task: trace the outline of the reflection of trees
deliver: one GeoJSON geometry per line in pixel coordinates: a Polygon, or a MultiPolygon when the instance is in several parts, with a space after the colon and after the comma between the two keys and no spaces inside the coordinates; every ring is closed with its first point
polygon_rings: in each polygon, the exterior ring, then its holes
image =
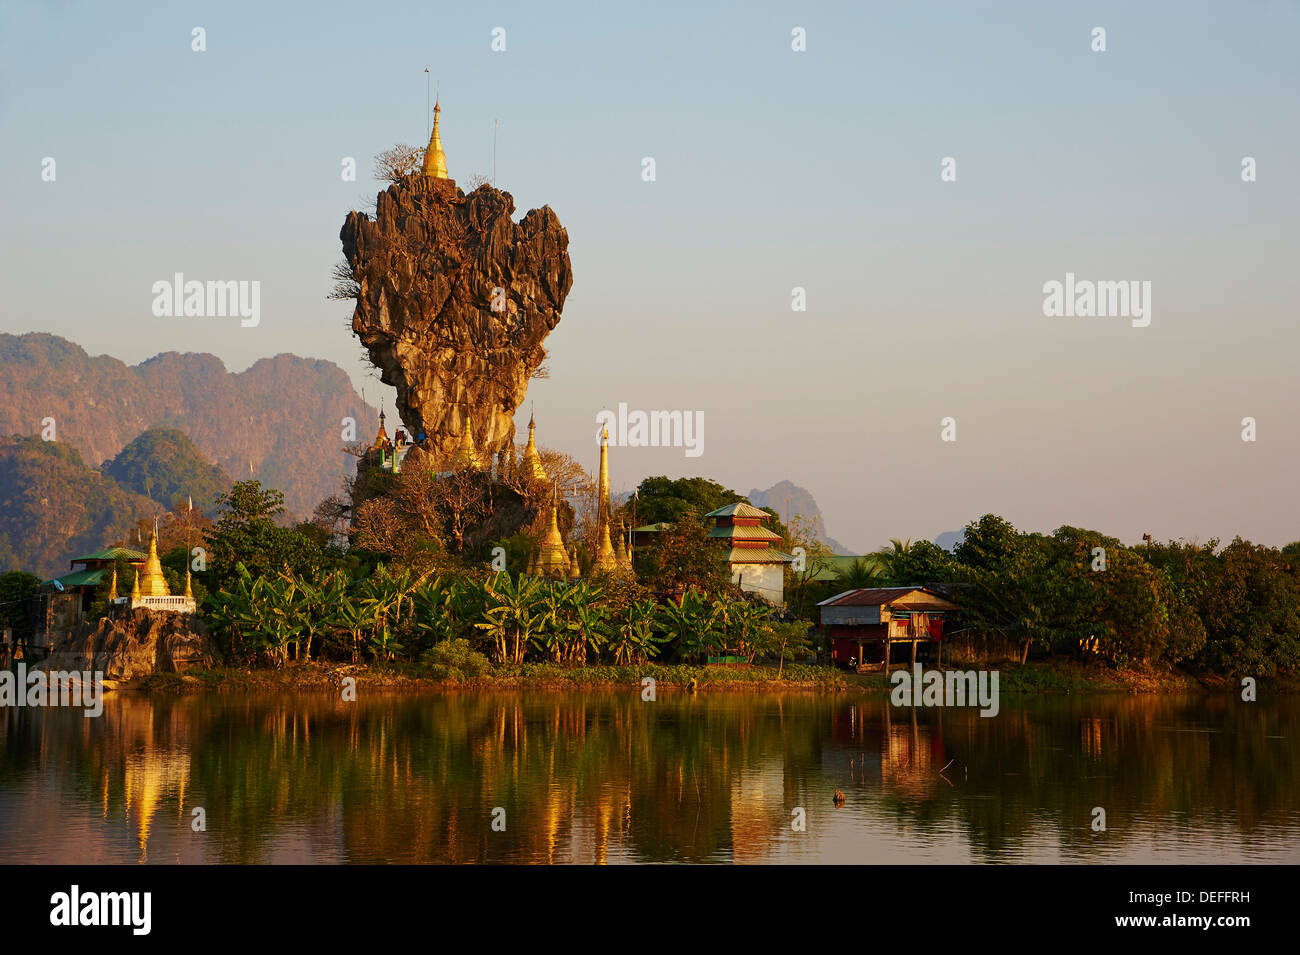
{"type": "Polygon", "coordinates": [[[954,766],[945,774],[954,784],[935,786],[931,800],[915,801],[904,787],[884,788],[883,797],[896,813],[921,825],[957,816],[980,857],[993,861],[1017,858],[1030,834],[1054,834],[1066,858],[1099,858],[1122,842],[1167,840],[1171,826],[1235,828],[1248,844],[1273,825],[1293,825],[1300,800],[1300,756],[1293,742],[1300,720],[1293,700],[1272,706],[1241,704],[1228,697],[1156,698],[1073,697],[1026,700],[992,718],[980,718],[974,709],[919,711],[919,720],[942,730],[945,749],[954,766]],[[1090,828],[1094,806],[1106,809],[1108,833],[1094,833],[1090,828]]]}
{"type": "Polygon", "coordinates": [[[846,789],[854,806],[875,805],[869,818],[892,817],[916,837],[958,824],[982,860],[1018,859],[1028,841],[1059,843],[1066,858],[1098,858],[1128,839],[1157,839],[1173,823],[1239,831],[1248,845],[1275,826],[1293,826],[1300,798],[1300,760],[1294,742],[1300,710],[1294,702],[1253,706],[1228,699],[1112,698],[1031,699],[986,720],[976,710],[894,709],[886,698],[743,695],[667,695],[651,705],[628,693],[377,696],[348,704],[326,697],[229,696],[168,699],[109,698],[103,718],[87,720],[78,711],[0,712],[0,797],[8,797],[27,781],[42,797],[84,807],[113,827],[119,858],[166,861],[173,846],[197,846],[198,858],[224,862],[331,859],[359,862],[551,862],[763,860],[779,856],[794,807],[827,804],[835,787],[846,789]],[[1092,807],[1106,808],[1109,833],[1092,833],[1092,807]],[[207,833],[190,833],[190,810],[205,807],[207,833]],[[506,810],[506,832],[489,827],[495,806],[506,810]]]}

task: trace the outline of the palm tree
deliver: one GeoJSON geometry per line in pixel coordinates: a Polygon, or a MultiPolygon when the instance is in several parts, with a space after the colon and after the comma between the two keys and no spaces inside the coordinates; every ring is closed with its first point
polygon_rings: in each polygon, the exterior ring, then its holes
{"type": "Polygon", "coordinates": [[[857,558],[837,573],[837,580],[841,586],[851,589],[865,588],[879,584],[883,577],[880,558],[875,555],[866,555],[857,558]]]}
{"type": "Polygon", "coordinates": [[[897,583],[905,575],[904,568],[904,562],[911,549],[912,543],[910,539],[902,540],[894,538],[890,540],[889,545],[880,548],[876,553],[877,557],[884,569],[884,576],[897,583]]]}

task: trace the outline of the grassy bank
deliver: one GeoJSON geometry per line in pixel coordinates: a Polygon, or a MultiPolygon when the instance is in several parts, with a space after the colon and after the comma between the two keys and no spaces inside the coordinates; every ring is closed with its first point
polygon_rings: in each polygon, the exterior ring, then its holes
{"type": "MultiPolygon", "coordinates": [[[[448,689],[546,689],[565,690],[639,687],[645,677],[652,677],[660,688],[743,691],[806,690],[826,692],[889,692],[894,687],[884,674],[853,674],[825,666],[786,665],[778,679],[776,667],[759,665],[747,668],[689,665],[660,665],[571,667],[545,663],[491,666],[479,671],[415,664],[367,664],[312,663],[276,669],[225,668],[152,675],[133,688],[153,693],[268,691],[293,692],[338,692],[345,678],[355,678],[357,689],[408,692],[448,689]]],[[[1150,693],[1237,692],[1241,682],[1213,676],[1197,677],[1176,669],[1112,669],[1102,665],[1062,660],[999,664],[987,667],[999,671],[999,692],[1006,694],[1150,693]]],[[[1300,692],[1300,678],[1285,676],[1259,680],[1261,688],[1287,693],[1300,692]]]]}
{"type": "Polygon", "coordinates": [[[847,675],[833,668],[786,664],[778,679],[778,667],[756,666],[747,668],[683,665],[661,665],[568,667],[555,664],[535,663],[491,667],[480,673],[447,672],[445,668],[405,664],[379,664],[365,665],[313,663],[276,669],[253,669],[223,668],[151,675],[134,688],[152,693],[229,692],[249,691],[338,692],[345,677],[355,679],[358,690],[413,691],[454,688],[477,689],[590,689],[640,687],[644,678],[653,678],[660,687],[704,690],[807,690],[842,691],[849,686],[847,675]]]}
{"type": "MultiPolygon", "coordinates": [[[[1241,681],[1213,675],[1194,675],[1176,668],[1138,667],[1115,669],[1105,665],[1061,659],[1033,661],[1022,664],[1008,661],[983,665],[982,669],[997,670],[999,674],[999,692],[1006,694],[1151,693],[1238,692],[1241,681]]],[[[859,690],[887,692],[894,687],[883,674],[849,675],[850,685],[859,690]]],[[[1258,683],[1274,692],[1300,693],[1300,679],[1294,676],[1279,676],[1272,678],[1261,678],[1258,683]]],[[[979,669],[974,664],[967,666],[956,666],[949,669],[979,669]]]]}

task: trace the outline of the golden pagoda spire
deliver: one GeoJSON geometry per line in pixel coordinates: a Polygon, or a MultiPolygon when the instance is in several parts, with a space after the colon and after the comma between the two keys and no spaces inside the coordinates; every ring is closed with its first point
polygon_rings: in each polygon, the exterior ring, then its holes
{"type": "Polygon", "coordinates": [[[602,518],[600,522],[600,535],[595,566],[598,570],[609,571],[617,569],[620,565],[612,545],[608,521],[602,518]]]}
{"type": "Polygon", "coordinates": [[[155,528],[151,535],[148,556],[146,560],[142,580],[137,576],[137,582],[144,597],[151,597],[170,596],[170,592],[163,573],[157,550],[157,527],[155,522],[155,528]]]}
{"type": "Polygon", "coordinates": [[[445,180],[449,178],[446,162],[446,158],[441,144],[439,122],[440,105],[435,101],[433,127],[429,143],[425,153],[423,167],[423,174],[427,177],[445,180]]]}
{"type": "Polygon", "coordinates": [[[118,584],[117,575],[116,560],[114,560],[110,582],[110,592],[108,596],[109,603],[114,602],[118,598],[117,589],[118,584]]]}
{"type": "Polygon", "coordinates": [[[453,459],[453,468],[457,470],[468,468],[481,469],[483,466],[480,455],[474,442],[468,409],[465,410],[459,446],[453,459]]]}
{"type": "Polygon", "coordinates": [[[550,526],[546,536],[538,551],[536,563],[536,573],[543,576],[564,577],[568,571],[569,558],[558,525],[557,505],[553,491],[553,500],[550,510],[550,526]]]}
{"type": "Polygon", "coordinates": [[[372,445],[372,449],[384,449],[391,446],[391,442],[386,432],[385,425],[385,414],[381,404],[381,411],[379,417],[379,428],[375,439],[372,445]]]}
{"type": "Polygon", "coordinates": [[[581,575],[580,565],[577,557],[576,546],[570,549],[570,555],[569,578],[573,580],[579,579],[581,575]]]}
{"type": "Polygon", "coordinates": [[[140,573],[138,568],[133,568],[133,579],[132,594],[131,594],[133,601],[141,596],[140,581],[140,573]]]}
{"type": "Polygon", "coordinates": [[[631,555],[630,550],[625,543],[626,530],[621,517],[620,518],[618,528],[618,539],[615,553],[617,564],[622,568],[627,569],[631,569],[631,555]]]}
{"type": "Polygon", "coordinates": [[[189,566],[187,562],[186,572],[184,596],[192,599],[193,597],[191,582],[191,574],[189,566]]]}
{"type": "Polygon", "coordinates": [[[522,458],[524,472],[529,478],[539,481],[546,481],[548,476],[541,461],[540,456],[535,444],[535,422],[533,416],[530,412],[528,439],[522,458]]]}
{"type": "Polygon", "coordinates": [[[597,512],[598,518],[603,519],[608,517],[609,491],[610,487],[608,461],[608,442],[609,436],[608,427],[603,427],[600,454],[597,512]]]}

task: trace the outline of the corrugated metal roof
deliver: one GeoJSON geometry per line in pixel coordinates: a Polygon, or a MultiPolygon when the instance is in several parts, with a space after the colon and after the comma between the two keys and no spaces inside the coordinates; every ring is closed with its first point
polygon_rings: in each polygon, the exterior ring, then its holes
{"type": "MultiPolygon", "coordinates": [[[[101,569],[77,571],[55,578],[66,588],[85,586],[97,586],[111,574],[111,568],[99,568],[101,569]]],[[[51,580],[44,583],[51,583],[51,580]]]]}
{"type": "Polygon", "coordinates": [[[116,560],[119,556],[128,561],[143,561],[147,559],[146,554],[123,547],[113,547],[91,554],[73,558],[72,563],[100,560],[116,560]]]}
{"type": "Polygon", "coordinates": [[[764,527],[760,526],[724,526],[720,525],[710,528],[707,536],[714,538],[735,538],[751,540],[781,540],[780,536],[764,527]]]}
{"type": "Polygon", "coordinates": [[[885,588],[864,588],[847,591],[820,603],[819,606],[882,606],[888,604],[903,607],[913,604],[938,609],[961,609],[958,605],[923,587],[887,587],[885,588]]]}
{"type": "Polygon", "coordinates": [[[733,548],[728,551],[726,559],[728,563],[792,563],[796,559],[792,556],[776,550],[770,547],[756,548],[733,548]]]}
{"type": "Polygon", "coordinates": [[[765,511],[761,510],[746,502],[738,502],[707,513],[705,518],[734,517],[771,518],[770,514],[765,511]]]}

